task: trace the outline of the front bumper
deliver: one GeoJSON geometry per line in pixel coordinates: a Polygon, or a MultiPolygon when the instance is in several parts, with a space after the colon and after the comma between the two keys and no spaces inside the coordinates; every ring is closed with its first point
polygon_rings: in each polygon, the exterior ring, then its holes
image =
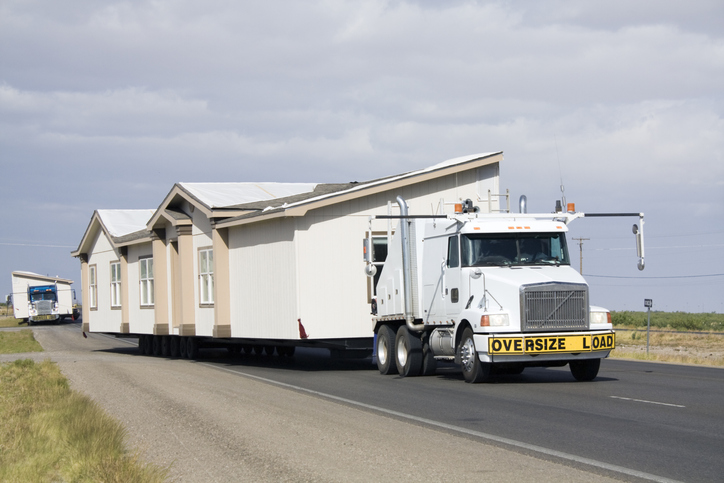
{"type": "Polygon", "coordinates": [[[523,362],[568,361],[585,359],[606,358],[615,347],[615,334],[613,330],[597,330],[581,332],[525,333],[475,334],[474,339],[476,348],[481,361],[498,363],[507,362],[523,362]]]}

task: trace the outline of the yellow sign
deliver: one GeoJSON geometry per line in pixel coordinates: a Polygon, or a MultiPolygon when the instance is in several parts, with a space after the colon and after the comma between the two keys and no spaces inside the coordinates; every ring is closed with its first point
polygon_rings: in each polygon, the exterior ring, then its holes
{"type": "Polygon", "coordinates": [[[613,333],[593,335],[558,336],[535,336],[513,337],[489,337],[488,354],[508,355],[557,353],[574,353],[605,350],[611,350],[615,348],[615,337],[613,333]]]}

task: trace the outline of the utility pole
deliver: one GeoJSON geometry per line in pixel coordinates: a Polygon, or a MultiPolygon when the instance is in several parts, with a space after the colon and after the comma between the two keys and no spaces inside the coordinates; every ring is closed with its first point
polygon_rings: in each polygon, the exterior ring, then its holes
{"type": "Polygon", "coordinates": [[[580,257],[579,272],[582,276],[582,267],[583,259],[582,252],[583,242],[587,240],[590,240],[590,238],[573,238],[573,240],[575,240],[579,242],[579,251],[580,257]]]}

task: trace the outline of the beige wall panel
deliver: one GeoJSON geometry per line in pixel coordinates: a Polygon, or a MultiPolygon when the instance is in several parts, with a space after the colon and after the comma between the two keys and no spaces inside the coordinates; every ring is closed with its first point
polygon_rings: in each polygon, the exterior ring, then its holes
{"type": "MultiPolygon", "coordinates": [[[[90,251],[88,265],[96,267],[97,308],[89,311],[89,324],[91,332],[119,332],[122,321],[122,310],[112,310],[110,306],[111,302],[111,289],[110,282],[111,278],[110,267],[111,262],[120,260],[119,255],[113,248],[104,231],[100,230],[97,235],[90,251]]],[[[84,302],[90,305],[90,300],[84,302]]]]}
{"type": "Polygon", "coordinates": [[[128,293],[129,301],[129,329],[130,333],[143,334],[152,334],[155,318],[154,308],[145,308],[141,309],[140,302],[140,277],[139,258],[150,256],[152,255],[152,244],[149,242],[144,244],[133,245],[128,247],[128,269],[129,289],[128,293]]]}
{"type": "Polygon", "coordinates": [[[282,219],[229,229],[230,300],[230,318],[233,337],[249,337],[291,339],[298,338],[298,327],[297,294],[295,272],[294,219],[282,219]]]}

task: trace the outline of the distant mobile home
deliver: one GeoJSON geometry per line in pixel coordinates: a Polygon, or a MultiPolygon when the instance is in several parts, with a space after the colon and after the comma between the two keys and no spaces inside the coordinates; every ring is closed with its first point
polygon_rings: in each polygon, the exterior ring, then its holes
{"type": "Polygon", "coordinates": [[[371,181],[334,184],[294,183],[176,183],[155,210],[96,210],[73,256],[81,260],[83,331],[144,336],[142,342],[211,344],[234,341],[263,346],[318,346],[332,349],[371,350],[374,333],[370,305],[374,290],[373,279],[366,275],[362,241],[370,235],[383,248],[396,226],[394,221],[373,225],[369,217],[397,213],[396,197],[403,196],[416,213],[438,214],[441,203],[472,199],[483,212],[499,212],[499,163],[503,160],[502,151],[456,158],[427,168],[371,181]]]}
{"type": "Polygon", "coordinates": [[[73,301],[75,297],[71,287],[73,281],[65,278],[41,275],[36,273],[25,271],[13,271],[11,275],[12,281],[12,294],[13,314],[16,319],[24,320],[31,324],[36,322],[59,321],[74,317],[73,301]]]}

